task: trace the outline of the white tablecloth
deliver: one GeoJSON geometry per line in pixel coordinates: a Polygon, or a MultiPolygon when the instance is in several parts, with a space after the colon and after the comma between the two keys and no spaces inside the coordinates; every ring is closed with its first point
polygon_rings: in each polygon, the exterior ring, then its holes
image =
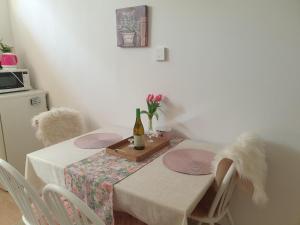
{"type": "MultiPolygon", "coordinates": [[[[128,213],[150,225],[186,225],[188,216],[203,196],[213,180],[213,175],[195,176],[182,174],[172,171],[165,167],[162,161],[162,156],[161,156],[133,174],[114,185],[114,208],[128,213]]],[[[46,183],[53,183],[58,185],[65,186],[64,179],[64,168],[73,163],[82,160],[104,149],[79,149],[73,143],[74,139],[66,141],[46,148],[27,155],[25,176],[28,181],[40,191],[46,183]]],[[[174,148],[199,148],[214,151],[214,147],[210,145],[189,140],[185,140],[174,148]]],[[[131,129],[116,127],[98,129],[93,132],[115,132],[125,138],[131,135],[131,129]]]]}

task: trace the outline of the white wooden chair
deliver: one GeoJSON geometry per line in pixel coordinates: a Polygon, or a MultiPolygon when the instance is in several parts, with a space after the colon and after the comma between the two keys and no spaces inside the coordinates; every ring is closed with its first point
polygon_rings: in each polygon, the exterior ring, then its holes
{"type": "Polygon", "coordinates": [[[59,224],[68,225],[106,225],[87,205],[76,196],[72,193],[65,189],[59,186],[53,184],[49,184],[44,187],[43,192],[43,197],[53,214],[59,224]],[[66,204],[68,205],[66,208],[66,204]]]}
{"type": "Polygon", "coordinates": [[[2,183],[10,194],[16,203],[23,215],[22,218],[23,222],[27,225],[54,225],[50,212],[50,211],[46,205],[33,188],[27,183],[25,179],[17,170],[4,160],[0,159],[0,183],[2,183]]]}
{"type": "Polygon", "coordinates": [[[214,225],[218,222],[226,215],[231,225],[235,225],[233,219],[229,210],[229,205],[237,180],[237,175],[235,167],[231,160],[224,159],[219,163],[216,175],[216,179],[214,185],[208,191],[204,197],[197,206],[192,213],[190,217],[192,219],[198,221],[198,225],[205,223],[210,225],[214,225]]]}
{"type": "Polygon", "coordinates": [[[58,108],[53,108],[49,111],[43,112],[33,117],[32,122],[33,127],[37,128],[36,132],[36,136],[39,140],[43,142],[44,146],[49,146],[80,135],[84,132],[85,125],[83,119],[81,115],[78,111],[68,108],[60,107],[58,108]]]}

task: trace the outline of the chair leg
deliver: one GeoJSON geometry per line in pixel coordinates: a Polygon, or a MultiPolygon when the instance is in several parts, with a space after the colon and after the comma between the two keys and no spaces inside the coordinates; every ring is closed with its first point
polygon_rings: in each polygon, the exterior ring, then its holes
{"type": "Polygon", "coordinates": [[[228,210],[226,214],[229,221],[230,225],[234,225],[234,222],[231,214],[229,210],[228,210]]]}
{"type": "MultiPolygon", "coordinates": [[[[24,215],[22,217],[22,222],[26,225],[31,225],[26,219],[24,215]]],[[[18,224],[19,224],[19,223],[18,222],[18,224]]]]}

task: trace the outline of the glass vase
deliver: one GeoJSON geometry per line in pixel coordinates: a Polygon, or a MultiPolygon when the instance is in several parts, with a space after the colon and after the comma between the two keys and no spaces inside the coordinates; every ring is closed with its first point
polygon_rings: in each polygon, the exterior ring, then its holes
{"type": "Polygon", "coordinates": [[[149,142],[153,142],[152,138],[155,136],[155,132],[153,128],[153,116],[151,117],[152,116],[148,116],[148,128],[147,132],[148,140],[149,142]]]}
{"type": "Polygon", "coordinates": [[[148,117],[148,133],[153,133],[153,117],[148,117]]]}

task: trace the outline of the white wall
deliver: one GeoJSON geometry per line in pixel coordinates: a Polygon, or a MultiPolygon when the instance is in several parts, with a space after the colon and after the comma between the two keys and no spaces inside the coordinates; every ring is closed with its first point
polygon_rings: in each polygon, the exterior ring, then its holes
{"type": "Polygon", "coordinates": [[[174,123],[190,137],[220,143],[229,143],[243,131],[255,131],[269,141],[268,152],[269,173],[267,188],[270,200],[266,208],[259,209],[254,206],[246,195],[238,193],[233,203],[234,217],[239,225],[290,225],[299,224],[300,200],[300,178],[298,174],[300,167],[300,75],[300,0],[250,0],[246,1],[234,0],[212,1],[194,0],[187,1],[173,0],[130,0],[126,1],[110,0],[69,1],[65,0],[10,0],[12,26],[18,52],[26,66],[30,69],[36,87],[49,91],[51,104],[55,106],[62,105],[80,109],[89,119],[91,129],[109,123],[133,126],[135,107],[145,106],[144,98],[148,92],[163,93],[169,97],[167,120],[174,123]],[[127,6],[141,5],[146,4],[150,6],[150,48],[124,49],[116,47],[115,9],[127,6]],[[162,45],[169,48],[169,61],[162,63],[154,62],[153,57],[155,47],[162,45]]]}
{"type": "Polygon", "coordinates": [[[11,46],[13,43],[11,32],[10,20],[9,15],[8,4],[7,0],[0,0],[0,40],[3,39],[3,41],[9,43],[11,46]]]}

